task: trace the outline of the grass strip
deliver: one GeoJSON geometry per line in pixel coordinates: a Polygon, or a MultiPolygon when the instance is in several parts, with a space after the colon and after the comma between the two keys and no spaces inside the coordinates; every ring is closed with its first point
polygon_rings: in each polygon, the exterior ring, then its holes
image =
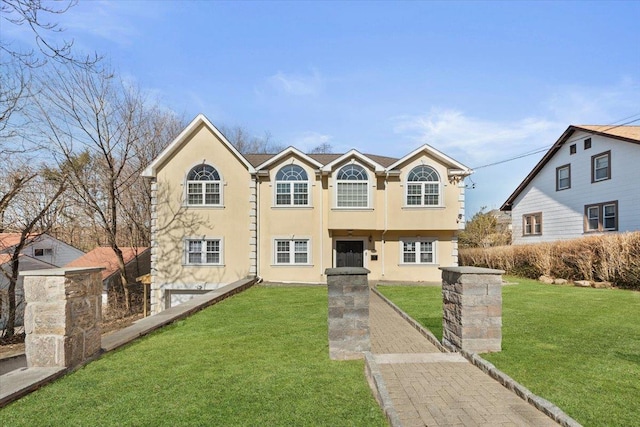
{"type": "MultiPolygon", "coordinates": [[[[533,280],[507,277],[507,281],[516,284],[503,286],[503,327],[502,352],[482,355],[484,358],[535,393],[551,401],[585,426],[637,426],[640,419],[640,407],[637,403],[640,392],[640,293],[632,291],[584,288],[565,286],[545,285],[533,280]]],[[[442,300],[440,287],[379,286],[379,290],[416,320],[442,339],[442,300]]]]}
{"type": "Polygon", "coordinates": [[[372,396],[363,374],[363,361],[330,361],[328,354],[326,288],[292,287],[273,288],[256,287],[200,312],[104,357],[0,410],[0,425],[23,426],[180,425],[188,426],[207,425],[242,426],[253,425],[286,426],[387,426],[383,413],[372,396]]]}

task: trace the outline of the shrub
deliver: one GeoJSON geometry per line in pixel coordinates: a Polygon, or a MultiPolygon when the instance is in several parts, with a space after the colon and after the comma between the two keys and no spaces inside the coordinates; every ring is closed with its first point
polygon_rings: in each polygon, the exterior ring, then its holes
{"type": "Polygon", "coordinates": [[[542,275],[574,280],[607,281],[619,287],[640,290],[640,231],[631,233],[609,234],[558,242],[486,248],[464,248],[459,251],[460,265],[470,265],[504,270],[509,274],[536,279],[542,275]]]}

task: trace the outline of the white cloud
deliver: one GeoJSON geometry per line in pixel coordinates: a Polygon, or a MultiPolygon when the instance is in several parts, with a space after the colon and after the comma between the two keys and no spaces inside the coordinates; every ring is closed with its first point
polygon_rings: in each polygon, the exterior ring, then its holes
{"type": "Polygon", "coordinates": [[[310,74],[305,75],[301,74],[286,74],[281,71],[278,72],[274,75],[269,77],[268,81],[271,86],[277,90],[287,94],[300,96],[317,95],[321,91],[323,84],[323,80],[318,70],[313,69],[310,74]]]}
{"type": "Polygon", "coordinates": [[[470,116],[461,111],[450,109],[432,109],[429,113],[422,115],[396,117],[394,132],[407,135],[412,139],[422,144],[427,143],[472,167],[489,162],[504,159],[509,156],[549,145],[554,142],[553,136],[557,131],[559,124],[553,121],[539,118],[527,118],[514,122],[504,122],[492,121],[470,116]]]}

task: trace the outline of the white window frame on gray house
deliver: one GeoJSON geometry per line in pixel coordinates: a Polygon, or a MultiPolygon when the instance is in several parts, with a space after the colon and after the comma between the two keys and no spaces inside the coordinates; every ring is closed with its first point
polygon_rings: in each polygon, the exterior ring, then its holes
{"type": "Polygon", "coordinates": [[[560,166],[556,168],[556,191],[565,190],[571,188],[571,164],[565,164],[567,165],[560,166]]]}
{"type": "Polygon", "coordinates": [[[523,219],[522,236],[537,236],[542,235],[542,212],[537,212],[535,213],[529,213],[523,215],[523,219]]]}
{"type": "Polygon", "coordinates": [[[611,151],[608,151],[592,156],[591,161],[591,173],[592,183],[603,181],[611,179],[611,151]]]}
{"type": "Polygon", "coordinates": [[[618,200],[614,201],[585,205],[585,209],[584,232],[587,233],[595,232],[616,231],[618,230],[618,220],[619,216],[618,205],[618,200]]]}

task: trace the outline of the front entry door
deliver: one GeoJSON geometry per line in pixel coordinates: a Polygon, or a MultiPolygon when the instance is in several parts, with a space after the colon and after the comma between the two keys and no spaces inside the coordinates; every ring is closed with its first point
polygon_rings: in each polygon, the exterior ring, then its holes
{"type": "Polygon", "coordinates": [[[336,241],[336,267],[363,267],[364,241],[336,241]]]}

